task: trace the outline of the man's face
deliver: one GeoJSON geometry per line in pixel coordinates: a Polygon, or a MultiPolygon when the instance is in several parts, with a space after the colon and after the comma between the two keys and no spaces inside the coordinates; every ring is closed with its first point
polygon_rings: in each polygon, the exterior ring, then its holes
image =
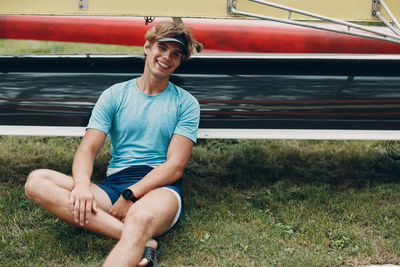
{"type": "Polygon", "coordinates": [[[150,72],[154,76],[159,79],[168,79],[169,77],[181,63],[183,58],[183,50],[179,43],[173,42],[160,42],[156,41],[152,46],[150,43],[146,42],[144,49],[146,56],[146,67],[150,72]]]}

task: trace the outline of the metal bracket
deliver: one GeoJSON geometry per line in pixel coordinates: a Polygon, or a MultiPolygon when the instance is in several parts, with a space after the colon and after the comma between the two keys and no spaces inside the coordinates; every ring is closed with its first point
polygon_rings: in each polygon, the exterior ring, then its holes
{"type": "Polygon", "coordinates": [[[377,14],[381,12],[381,8],[380,8],[381,6],[379,2],[380,1],[374,0],[372,0],[372,15],[373,17],[377,17],[377,14]]]}
{"type": "Polygon", "coordinates": [[[228,0],[227,10],[229,15],[238,15],[273,21],[282,23],[328,31],[375,39],[395,42],[400,44],[400,25],[387,7],[383,0],[373,0],[373,13],[377,14],[381,20],[384,19],[380,12],[380,7],[383,7],[391,18],[395,27],[388,22],[387,26],[391,28],[395,35],[382,32],[363,26],[357,24],[344,21],[297,9],[267,1],[257,0],[246,0],[248,1],[286,11],[288,12],[288,18],[284,19],[268,16],[236,10],[236,0],[228,0]],[[331,28],[322,24],[313,24],[305,22],[292,20],[292,13],[294,13],[320,20],[324,22],[328,22],[344,26],[343,30],[331,28]]]}
{"type": "Polygon", "coordinates": [[[79,0],[79,10],[82,11],[87,11],[88,9],[88,0],[79,0]]]}
{"type": "Polygon", "coordinates": [[[372,16],[379,18],[383,23],[393,31],[396,35],[400,36],[400,25],[398,21],[384,1],[385,0],[372,0],[372,16]],[[393,22],[390,22],[383,16],[381,11],[381,7],[383,8],[392,21],[393,22]]]}
{"type": "Polygon", "coordinates": [[[233,13],[235,9],[236,11],[236,0],[227,0],[227,13],[229,14],[233,14],[232,11],[233,13]]]}

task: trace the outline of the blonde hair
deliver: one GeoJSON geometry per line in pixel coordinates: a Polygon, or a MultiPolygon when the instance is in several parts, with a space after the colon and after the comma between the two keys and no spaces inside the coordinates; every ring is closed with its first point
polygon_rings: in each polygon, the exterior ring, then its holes
{"type": "Polygon", "coordinates": [[[196,43],[196,41],[188,27],[182,23],[178,22],[166,21],[162,21],[150,28],[145,35],[145,39],[149,42],[151,47],[158,39],[172,37],[179,35],[184,35],[187,42],[187,54],[183,55],[183,60],[188,60],[191,55],[194,51],[196,43]]]}

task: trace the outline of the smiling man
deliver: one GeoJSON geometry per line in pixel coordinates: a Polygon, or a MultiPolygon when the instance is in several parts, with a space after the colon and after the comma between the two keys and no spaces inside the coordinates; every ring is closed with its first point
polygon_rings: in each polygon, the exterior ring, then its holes
{"type": "Polygon", "coordinates": [[[183,24],[171,22],[162,22],[153,26],[146,34],[146,41],[144,46],[145,64],[143,74],[138,78],[114,85],[102,93],[94,108],[85,134],[75,156],[72,168],[72,177],[52,170],[35,170],[29,176],[25,187],[26,195],[56,216],[66,221],[119,240],[105,261],[104,266],[137,266],[156,265],[159,246],[154,238],[163,234],[178,223],[183,214],[183,199],[181,189],[182,175],[197,137],[200,113],[198,101],[189,93],[169,81],[170,76],[183,60],[187,60],[193,52],[195,41],[191,33],[183,24]],[[107,176],[103,184],[92,184],[91,179],[94,159],[102,146],[108,135],[111,143],[111,158],[107,170],[107,176]]]}

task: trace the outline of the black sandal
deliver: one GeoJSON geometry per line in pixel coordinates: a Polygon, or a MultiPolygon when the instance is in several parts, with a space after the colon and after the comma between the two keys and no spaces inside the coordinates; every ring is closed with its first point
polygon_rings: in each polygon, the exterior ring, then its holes
{"type": "Polygon", "coordinates": [[[158,245],[157,249],[151,248],[153,247],[146,246],[143,254],[142,259],[145,258],[149,260],[149,264],[146,266],[153,267],[157,267],[158,265],[158,257],[160,256],[161,252],[161,247],[157,241],[158,245]]]}

